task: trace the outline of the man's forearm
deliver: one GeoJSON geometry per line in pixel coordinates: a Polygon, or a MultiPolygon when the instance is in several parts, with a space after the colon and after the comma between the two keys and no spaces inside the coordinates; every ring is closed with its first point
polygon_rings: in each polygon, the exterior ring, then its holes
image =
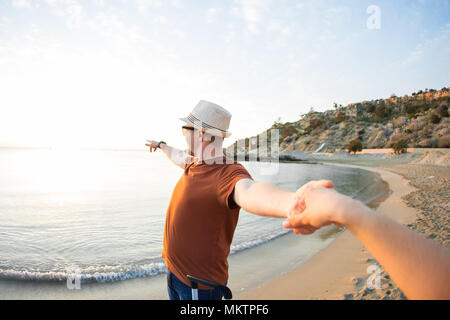
{"type": "Polygon", "coordinates": [[[272,217],[286,218],[289,209],[289,205],[292,204],[295,194],[295,192],[288,191],[280,188],[272,184],[264,182],[254,182],[248,189],[242,202],[242,208],[247,211],[258,215],[272,217]]]}
{"type": "Polygon", "coordinates": [[[184,168],[184,166],[188,158],[190,158],[184,151],[174,148],[164,143],[160,145],[160,147],[164,154],[176,165],[182,168],[184,168]]]}
{"type": "Polygon", "coordinates": [[[362,242],[375,258],[385,269],[409,299],[450,299],[450,287],[446,284],[450,283],[450,250],[440,246],[432,240],[427,239],[404,226],[386,217],[379,214],[355,201],[353,205],[346,206],[346,212],[343,216],[342,224],[346,225],[357,238],[362,242]]]}

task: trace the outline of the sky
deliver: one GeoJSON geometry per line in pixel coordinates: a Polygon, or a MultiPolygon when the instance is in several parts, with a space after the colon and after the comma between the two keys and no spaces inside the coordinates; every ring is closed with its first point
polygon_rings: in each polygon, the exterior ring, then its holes
{"type": "Polygon", "coordinates": [[[296,0],[197,0],[0,0],[0,146],[73,148],[84,147],[143,149],[146,139],[163,140],[176,147],[185,148],[179,118],[187,116],[200,100],[207,100],[222,106],[231,112],[231,137],[224,141],[227,146],[237,139],[254,135],[268,128],[280,117],[283,122],[294,121],[312,108],[317,111],[331,109],[334,102],[344,105],[360,101],[388,97],[392,94],[403,95],[427,88],[439,89],[450,84],[450,1],[426,0],[367,1],[363,0],[296,0]]]}

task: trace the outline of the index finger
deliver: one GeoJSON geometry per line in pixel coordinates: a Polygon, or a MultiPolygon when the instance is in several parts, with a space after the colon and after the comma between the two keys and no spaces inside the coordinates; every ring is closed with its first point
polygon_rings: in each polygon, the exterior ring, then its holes
{"type": "Polygon", "coordinates": [[[320,187],[333,188],[334,186],[333,182],[330,180],[317,180],[319,181],[314,181],[314,187],[320,187]]]}
{"type": "Polygon", "coordinates": [[[334,186],[333,182],[329,180],[320,180],[316,181],[311,181],[305,184],[300,188],[296,191],[297,195],[300,197],[302,197],[306,191],[311,189],[313,188],[320,187],[333,188],[334,186]]]}

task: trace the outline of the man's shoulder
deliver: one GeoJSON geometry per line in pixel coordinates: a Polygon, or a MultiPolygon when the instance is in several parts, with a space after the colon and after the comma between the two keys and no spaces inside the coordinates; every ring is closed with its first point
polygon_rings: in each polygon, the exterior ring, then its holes
{"type": "Polygon", "coordinates": [[[222,173],[226,175],[237,173],[245,174],[250,176],[247,170],[242,164],[235,160],[232,159],[228,161],[230,162],[224,162],[224,164],[225,165],[221,166],[222,173]]]}
{"type": "Polygon", "coordinates": [[[223,163],[225,168],[229,169],[243,167],[241,163],[240,163],[236,160],[232,158],[225,156],[223,159],[223,163]]]}

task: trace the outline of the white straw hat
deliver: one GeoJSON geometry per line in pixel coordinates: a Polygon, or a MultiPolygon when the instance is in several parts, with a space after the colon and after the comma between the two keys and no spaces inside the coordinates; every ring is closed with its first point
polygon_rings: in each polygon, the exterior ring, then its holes
{"type": "Polygon", "coordinates": [[[212,135],[217,136],[228,137],[232,134],[228,130],[232,114],[227,111],[227,110],[220,106],[216,104],[203,100],[201,100],[195,107],[191,113],[185,118],[179,118],[184,122],[198,129],[202,129],[206,132],[212,135]]]}

